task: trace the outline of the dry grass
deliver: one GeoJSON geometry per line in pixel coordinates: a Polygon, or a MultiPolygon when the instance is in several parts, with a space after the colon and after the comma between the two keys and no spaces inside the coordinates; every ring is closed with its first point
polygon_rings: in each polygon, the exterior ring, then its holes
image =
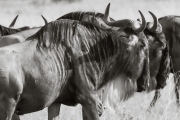
{"type": "MultiPolygon", "coordinates": [[[[100,120],[179,120],[180,116],[180,108],[177,107],[175,101],[174,86],[172,77],[171,73],[170,78],[167,82],[168,85],[162,90],[160,99],[157,102],[156,106],[149,111],[148,110],[149,105],[154,95],[154,92],[148,93],[137,93],[131,98],[127,101],[120,104],[117,112],[105,111],[102,116],[100,120]]],[[[82,120],[81,113],[81,106],[79,105],[76,107],[70,107],[62,105],[61,111],[61,115],[60,120],[82,120]]],[[[45,110],[37,112],[22,116],[22,120],[47,120],[47,109],[45,109],[45,110]]]]}
{"type": "MultiPolygon", "coordinates": [[[[179,5],[180,1],[168,0],[108,0],[79,0],[76,2],[68,2],[64,0],[60,2],[51,2],[51,0],[0,0],[0,23],[3,25],[8,26],[14,17],[18,14],[20,15],[15,26],[16,27],[27,26],[38,26],[45,25],[40,15],[44,15],[48,21],[52,21],[64,14],[73,11],[94,11],[103,12],[107,4],[111,1],[111,7],[110,16],[116,19],[130,18],[136,20],[140,16],[137,10],[141,10],[144,14],[148,22],[149,21],[153,20],[147,11],[151,11],[156,14],[157,17],[168,15],[180,15],[179,10],[180,10],[179,5]]],[[[174,80],[170,79],[167,86],[162,90],[162,96],[158,101],[156,106],[150,110],[152,112],[147,112],[148,107],[154,95],[154,91],[150,93],[138,93],[133,97],[127,101],[119,105],[118,112],[114,113],[105,111],[100,120],[179,120],[180,116],[180,108],[177,108],[174,100],[175,100],[173,89],[175,87],[172,81],[174,80]]],[[[81,113],[81,106],[79,105],[76,107],[72,107],[62,106],[61,113],[61,120],[82,120],[81,113]]],[[[30,114],[22,116],[21,119],[24,120],[47,120],[47,110],[45,110],[30,114]]]]}

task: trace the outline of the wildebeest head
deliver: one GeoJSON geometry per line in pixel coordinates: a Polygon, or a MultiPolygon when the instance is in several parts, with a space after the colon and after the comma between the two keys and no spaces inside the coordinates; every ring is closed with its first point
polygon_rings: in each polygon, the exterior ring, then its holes
{"type": "Polygon", "coordinates": [[[8,35],[10,32],[12,34],[17,32],[20,31],[12,28],[12,26],[13,28],[18,17],[18,14],[13,20],[11,24],[10,23],[9,28],[5,27],[1,25],[0,26],[0,37],[4,35],[8,35]]]}
{"type": "MultiPolygon", "coordinates": [[[[148,55],[148,43],[146,38],[143,32],[146,26],[146,21],[142,13],[139,11],[142,18],[142,24],[138,23],[140,22],[129,20],[130,19],[118,20],[116,21],[109,17],[109,11],[110,5],[109,3],[105,11],[105,14],[100,13],[88,12],[73,12],[65,15],[57,19],[57,20],[64,19],[71,19],[81,21],[85,21],[93,24],[104,29],[109,29],[117,31],[115,35],[130,46],[129,49],[130,51],[127,52],[129,52],[132,50],[137,51],[134,49],[136,49],[143,48],[140,50],[144,49],[146,55],[145,55],[141,58],[144,59],[144,56],[149,56],[148,55]],[[135,45],[137,44],[140,46],[137,46],[135,45]],[[134,47],[136,46],[136,48],[134,47]]],[[[147,81],[149,77],[147,74],[149,74],[148,63],[147,61],[145,64],[144,62],[145,69],[143,70],[143,74],[145,75],[142,75],[144,79],[143,84],[142,84],[138,86],[142,86],[143,90],[145,90],[146,87],[148,82],[147,81]]],[[[139,72],[137,76],[142,72],[141,69],[137,69],[140,70],[137,72],[139,72]]],[[[137,68],[144,65],[136,65],[138,66],[137,68]]],[[[150,58],[146,57],[145,59],[149,59],[150,58]]],[[[130,74],[129,72],[129,76],[131,76],[130,74]]],[[[139,53],[134,53],[137,54],[139,53]]],[[[141,59],[140,57],[139,60],[141,59]]]]}
{"type": "Polygon", "coordinates": [[[148,12],[152,15],[154,22],[149,22],[148,21],[146,29],[145,28],[144,32],[147,38],[149,43],[149,47],[150,67],[150,84],[149,91],[156,89],[163,88],[166,84],[166,80],[169,74],[170,66],[169,50],[169,46],[167,43],[165,36],[162,31],[162,27],[159,23],[157,18],[152,12],[148,12]]]}
{"type": "MultiPolygon", "coordinates": [[[[123,41],[129,42],[129,45],[134,45],[139,42],[140,46],[137,46],[144,49],[144,56],[140,56],[142,57],[142,59],[139,57],[140,58],[136,57],[137,58],[138,58],[137,61],[141,61],[143,59],[145,60],[144,63],[144,65],[140,64],[142,65],[139,64],[139,67],[137,64],[137,68],[142,68],[142,71],[138,71],[140,72],[136,75],[139,75],[139,78],[137,82],[137,91],[142,91],[146,90],[149,82],[149,57],[148,42],[143,32],[146,26],[146,20],[140,10],[139,13],[140,13],[142,20],[142,25],[140,22],[134,21],[128,19],[115,21],[111,21],[108,19],[109,11],[109,6],[110,8],[109,4],[106,9],[105,15],[104,20],[105,18],[105,23],[109,25],[109,26],[118,27],[120,28],[118,30],[117,28],[118,34],[118,36],[123,39],[123,41]]],[[[136,51],[134,47],[132,50],[134,50],[136,51]]],[[[134,53],[136,54],[138,55],[138,53],[134,53]]],[[[139,49],[138,47],[137,49],[139,49]]]]}
{"type": "MultiPolygon", "coordinates": [[[[108,24],[108,28],[105,28],[105,26],[100,26],[103,27],[106,29],[112,29],[116,28],[116,36],[122,40],[120,41],[122,41],[128,44],[129,48],[127,51],[127,55],[130,53],[134,54],[136,56],[132,57],[133,59],[129,60],[130,64],[133,66],[131,68],[127,68],[128,65],[123,63],[121,64],[120,65],[120,66],[124,66],[126,73],[124,77],[123,74],[120,79],[126,79],[126,81],[129,86],[121,86],[117,81],[110,85],[109,88],[106,89],[104,94],[107,94],[107,96],[114,96],[114,100],[117,97],[112,90],[113,89],[120,89],[121,92],[122,90],[120,97],[121,100],[125,100],[129,98],[132,94],[133,88],[132,86],[136,84],[131,84],[134,82],[133,80],[140,78],[138,77],[142,78],[140,83],[136,83],[138,84],[137,89],[146,90],[149,82],[149,57],[148,42],[146,37],[143,32],[146,26],[146,21],[142,13],[139,10],[142,20],[142,24],[136,21],[134,21],[127,19],[115,21],[110,20],[109,17],[109,12],[110,4],[109,4],[106,9],[103,19],[103,23],[104,21],[107,27],[108,24]],[[134,61],[137,61],[137,63],[131,63],[134,59],[134,61]]],[[[120,61],[123,59],[126,59],[126,55],[122,58],[122,56],[118,56],[118,61],[120,61]]],[[[118,71],[118,67],[116,70],[118,71]]]]}
{"type": "MultiPolygon", "coordinates": [[[[9,35],[19,32],[30,29],[30,27],[28,26],[26,26],[18,28],[11,28],[15,26],[14,25],[18,17],[18,15],[17,15],[12,22],[9,27],[10,28],[6,27],[5,27],[1,25],[0,26],[0,38],[2,36],[9,35]]],[[[45,20],[44,16],[41,15],[41,16],[43,19],[46,25],[48,23],[46,19],[45,20]]]]}

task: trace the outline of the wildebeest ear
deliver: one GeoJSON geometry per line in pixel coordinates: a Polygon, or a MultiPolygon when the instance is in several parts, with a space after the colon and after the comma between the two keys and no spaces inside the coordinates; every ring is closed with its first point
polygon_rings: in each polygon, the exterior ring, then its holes
{"type": "Polygon", "coordinates": [[[41,16],[43,19],[45,23],[45,25],[48,23],[46,19],[42,14],[41,16]]]}
{"type": "Polygon", "coordinates": [[[9,26],[10,27],[14,27],[14,25],[18,17],[18,15],[17,15],[9,26]]]}

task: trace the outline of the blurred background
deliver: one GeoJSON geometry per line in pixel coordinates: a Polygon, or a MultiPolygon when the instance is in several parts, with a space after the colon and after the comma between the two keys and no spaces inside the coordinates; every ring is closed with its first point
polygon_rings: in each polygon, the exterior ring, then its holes
{"type": "MultiPolygon", "coordinates": [[[[42,15],[50,22],[67,13],[74,11],[92,11],[104,13],[106,7],[108,3],[111,3],[110,16],[115,19],[123,19],[127,18],[130,19],[135,20],[140,17],[138,10],[142,11],[147,21],[152,21],[152,18],[148,12],[149,11],[153,12],[158,18],[163,16],[170,15],[180,15],[180,0],[0,0],[0,24],[4,26],[8,27],[16,15],[20,15],[15,25],[15,28],[25,26],[41,26],[45,24],[41,16],[42,15]]],[[[154,95],[154,91],[147,93],[136,93],[132,98],[127,101],[122,103],[119,107],[117,112],[105,111],[102,116],[101,120],[180,120],[180,108],[177,107],[175,103],[174,88],[173,79],[171,74],[166,87],[162,90],[162,94],[155,107],[149,112],[147,110],[152,99],[154,95]]],[[[76,107],[72,107],[62,106],[61,113],[61,120],[82,120],[81,113],[81,106],[79,105],[76,107]]],[[[21,116],[21,120],[47,120],[47,111],[45,108],[44,110],[37,112],[21,116]]]]}
{"type": "Polygon", "coordinates": [[[40,15],[44,15],[47,19],[48,21],[52,21],[65,14],[74,11],[91,11],[100,12],[104,13],[106,5],[111,2],[110,16],[115,19],[120,19],[127,18],[135,20],[140,16],[137,10],[141,10],[145,16],[147,20],[151,21],[152,19],[148,11],[152,11],[157,17],[159,17],[167,15],[180,15],[179,9],[180,1],[178,0],[0,0],[0,24],[7,26],[11,23],[12,19],[17,15],[20,15],[17,21],[16,26],[19,27],[27,25],[34,26],[44,25],[44,23],[40,15]]]}

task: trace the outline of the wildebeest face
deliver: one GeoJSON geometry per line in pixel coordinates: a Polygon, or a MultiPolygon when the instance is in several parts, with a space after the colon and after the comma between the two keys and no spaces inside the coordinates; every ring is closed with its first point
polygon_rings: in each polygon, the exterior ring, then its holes
{"type": "MultiPolygon", "coordinates": [[[[146,26],[146,20],[140,10],[139,13],[140,13],[142,20],[142,24],[139,22],[126,19],[122,20],[114,21],[110,21],[109,16],[109,12],[110,4],[109,4],[106,9],[104,20],[107,25],[114,27],[118,27],[118,29],[116,33],[119,39],[128,45],[128,48],[126,52],[128,54],[123,57],[131,56],[129,60],[130,68],[127,68],[127,77],[132,78],[133,81],[135,81],[138,79],[137,83],[137,87],[138,91],[141,90],[141,91],[146,90],[149,83],[149,58],[148,41],[144,33],[143,32],[146,26]]],[[[119,56],[119,60],[122,59],[127,59],[125,58],[120,58],[119,56]]],[[[124,65],[123,63],[120,65],[124,65]]]]}
{"type": "Polygon", "coordinates": [[[170,71],[169,72],[170,66],[169,49],[165,36],[162,32],[162,28],[160,24],[159,24],[157,19],[155,15],[154,14],[150,12],[154,20],[154,23],[147,23],[147,27],[144,32],[148,39],[149,44],[149,48],[150,54],[149,52],[150,60],[150,75],[151,77],[149,90],[151,91],[152,90],[162,88],[166,85],[166,80],[168,75],[170,71]]]}

